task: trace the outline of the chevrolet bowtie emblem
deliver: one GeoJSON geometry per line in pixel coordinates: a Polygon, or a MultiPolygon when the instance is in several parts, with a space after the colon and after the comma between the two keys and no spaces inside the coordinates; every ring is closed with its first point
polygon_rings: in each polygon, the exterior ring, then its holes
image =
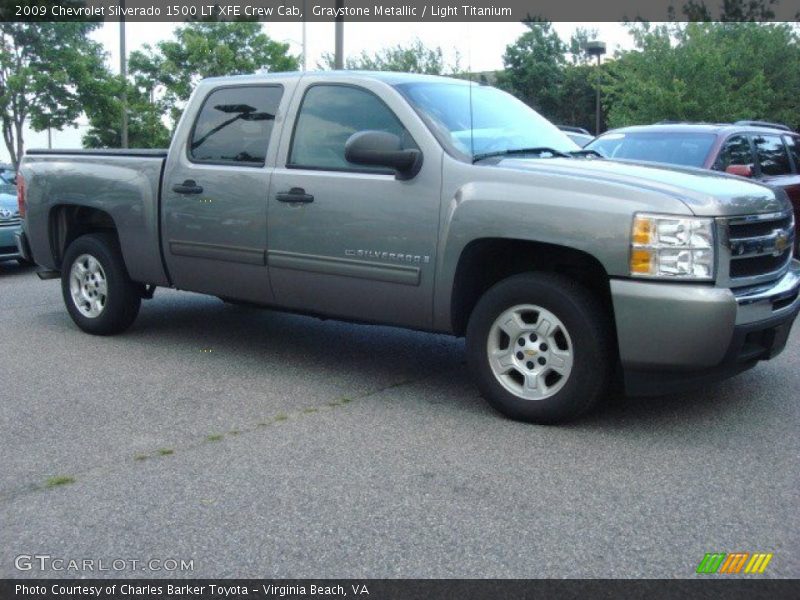
{"type": "Polygon", "coordinates": [[[525,354],[528,356],[533,356],[537,353],[535,352],[537,351],[529,349],[525,351],[525,354]]]}

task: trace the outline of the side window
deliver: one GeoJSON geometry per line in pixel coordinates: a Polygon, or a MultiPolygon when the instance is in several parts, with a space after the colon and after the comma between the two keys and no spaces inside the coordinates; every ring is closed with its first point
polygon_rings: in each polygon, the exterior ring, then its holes
{"type": "Polygon", "coordinates": [[[217,164],[229,164],[256,166],[263,166],[270,137],[283,90],[280,86],[245,86],[218,89],[212,92],[205,100],[195,122],[189,142],[188,153],[192,162],[205,162],[217,164]]]}
{"type": "Polygon", "coordinates": [[[785,136],[784,138],[790,153],[793,159],[795,170],[796,173],[800,173],[800,137],[792,136],[785,136]]]}
{"type": "Polygon", "coordinates": [[[733,165],[743,165],[753,167],[754,163],[749,139],[745,136],[738,135],[730,138],[725,142],[713,167],[714,170],[725,171],[728,166],[733,165]]]}
{"type": "Polygon", "coordinates": [[[340,85],[315,85],[307,89],[298,115],[289,156],[288,166],[318,169],[372,171],[384,172],[384,168],[373,168],[353,164],[346,160],[344,154],[345,143],[352,134],[364,130],[376,130],[389,132],[399,136],[405,148],[416,148],[416,144],[394,114],[377,96],[363,89],[340,85]]]}
{"type": "Polygon", "coordinates": [[[756,152],[760,166],[762,175],[771,176],[785,175],[791,173],[791,168],[786,148],[781,137],[777,135],[756,135],[754,138],[756,148],[756,152]]]}

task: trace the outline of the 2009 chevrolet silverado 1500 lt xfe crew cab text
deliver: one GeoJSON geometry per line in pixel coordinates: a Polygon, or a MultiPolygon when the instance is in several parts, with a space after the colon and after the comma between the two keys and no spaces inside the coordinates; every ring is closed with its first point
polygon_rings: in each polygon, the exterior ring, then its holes
{"type": "Polygon", "coordinates": [[[19,199],[24,219],[19,248],[54,277],[60,272],[65,307],[79,328],[94,334],[118,333],[132,324],[144,299],[159,285],[205,293],[230,300],[343,319],[386,324],[466,336],[467,359],[480,391],[493,406],[513,418],[545,423],[576,417],[598,401],[620,375],[629,393],[666,392],[693,382],[732,375],[782,351],[799,308],[800,263],[792,258],[793,214],[785,192],[724,174],[684,168],[611,161],[583,152],[554,126],[524,104],[494,88],[451,79],[394,73],[331,72],[257,75],[206,80],[198,85],[179,123],[169,150],[29,151],[20,166],[19,199]]]}

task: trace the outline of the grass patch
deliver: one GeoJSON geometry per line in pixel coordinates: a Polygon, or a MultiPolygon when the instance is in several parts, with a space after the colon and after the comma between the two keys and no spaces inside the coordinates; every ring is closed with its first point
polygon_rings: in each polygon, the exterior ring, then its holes
{"type": "Polygon", "coordinates": [[[142,453],[138,453],[134,455],[134,460],[137,461],[143,461],[148,459],[150,457],[146,454],[142,453]]]}
{"type": "Polygon", "coordinates": [[[341,406],[342,403],[340,401],[334,400],[334,401],[327,402],[328,406],[333,407],[341,406]]]}
{"type": "Polygon", "coordinates": [[[352,399],[351,399],[347,397],[344,397],[340,399],[340,401],[342,404],[346,404],[352,402],[352,399]]]}
{"type": "Polygon", "coordinates": [[[257,424],[258,427],[265,427],[271,424],[270,423],[269,421],[262,421],[257,424]]]}
{"type": "Polygon", "coordinates": [[[282,413],[279,413],[274,417],[275,421],[284,421],[288,419],[289,418],[287,414],[280,412],[282,413]]]}
{"type": "Polygon", "coordinates": [[[76,482],[74,478],[70,476],[54,476],[46,480],[45,485],[48,488],[52,488],[73,483],[76,482]]]}
{"type": "Polygon", "coordinates": [[[207,436],[206,440],[209,441],[213,442],[222,440],[224,436],[223,434],[212,434],[207,436]]]}
{"type": "Polygon", "coordinates": [[[161,456],[166,456],[174,454],[174,450],[169,448],[162,448],[158,450],[158,454],[161,456]]]}
{"type": "Polygon", "coordinates": [[[228,432],[230,433],[228,434],[233,435],[239,435],[240,431],[235,429],[228,432]]]}
{"type": "Polygon", "coordinates": [[[318,408],[314,407],[309,407],[302,410],[302,412],[306,414],[309,414],[318,412],[318,408]]]}

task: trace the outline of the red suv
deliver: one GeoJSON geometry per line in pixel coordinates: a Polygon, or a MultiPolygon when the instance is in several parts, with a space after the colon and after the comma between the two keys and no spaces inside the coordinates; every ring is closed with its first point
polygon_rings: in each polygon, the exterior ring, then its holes
{"type": "MultiPolygon", "coordinates": [[[[785,189],[794,206],[796,227],[800,227],[800,135],[784,125],[755,121],[740,121],[733,124],[672,123],[664,122],[652,125],[627,127],[609,131],[598,137],[586,146],[584,150],[593,150],[608,158],[615,159],[657,162],[716,170],[755,179],[785,189]]],[[[800,236],[798,236],[798,248],[800,251],[800,236]]]]}

